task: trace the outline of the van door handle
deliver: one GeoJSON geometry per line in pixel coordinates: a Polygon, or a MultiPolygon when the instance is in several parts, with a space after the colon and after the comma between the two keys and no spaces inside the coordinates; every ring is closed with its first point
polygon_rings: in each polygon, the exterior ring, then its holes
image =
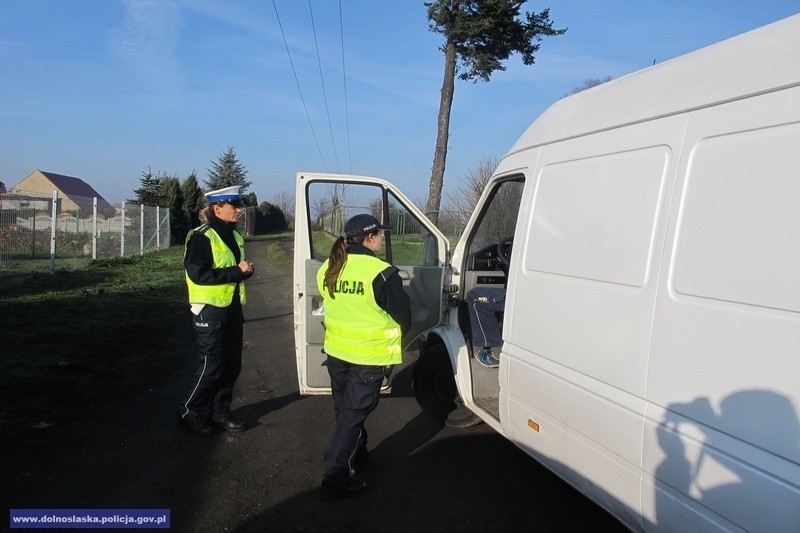
{"type": "Polygon", "coordinates": [[[407,281],[411,279],[410,275],[407,271],[402,269],[398,269],[398,273],[401,279],[402,280],[407,281]]]}

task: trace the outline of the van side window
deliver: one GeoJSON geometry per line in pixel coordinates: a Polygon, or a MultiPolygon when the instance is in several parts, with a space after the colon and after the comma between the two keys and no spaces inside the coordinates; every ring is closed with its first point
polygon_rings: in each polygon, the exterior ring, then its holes
{"type": "Polygon", "coordinates": [[[389,235],[388,243],[391,245],[392,264],[410,266],[436,266],[442,259],[437,256],[435,248],[435,238],[431,233],[400,201],[396,196],[389,192],[387,197],[389,217],[388,222],[393,228],[389,235]]]}
{"type": "Polygon", "coordinates": [[[524,182],[522,178],[517,178],[513,180],[504,181],[497,184],[488,202],[483,206],[480,221],[476,226],[470,241],[469,254],[469,263],[466,270],[471,271],[481,270],[502,272],[504,270],[502,262],[497,256],[498,243],[512,239],[515,232],[518,213],[522,195],[524,182]]]}
{"type": "Polygon", "coordinates": [[[351,217],[360,213],[369,213],[384,223],[392,226],[392,230],[386,234],[383,249],[378,257],[393,264],[411,266],[435,266],[443,259],[438,256],[433,235],[395,195],[379,186],[357,182],[334,182],[314,181],[309,186],[307,192],[310,219],[308,224],[314,260],[324,261],[329,255],[331,247],[336,238],[343,233],[345,222],[351,217]]]}

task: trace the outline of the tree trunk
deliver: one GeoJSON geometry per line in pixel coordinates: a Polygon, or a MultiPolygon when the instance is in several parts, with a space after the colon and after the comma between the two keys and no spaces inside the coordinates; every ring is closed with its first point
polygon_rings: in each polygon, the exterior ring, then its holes
{"type": "Polygon", "coordinates": [[[441,200],[449,134],[449,124],[454,91],[454,84],[456,68],[456,56],[455,45],[449,39],[445,51],[445,70],[441,93],[440,106],[438,118],[438,126],[437,139],[430,181],[426,210],[427,215],[434,223],[438,223],[441,200]]]}

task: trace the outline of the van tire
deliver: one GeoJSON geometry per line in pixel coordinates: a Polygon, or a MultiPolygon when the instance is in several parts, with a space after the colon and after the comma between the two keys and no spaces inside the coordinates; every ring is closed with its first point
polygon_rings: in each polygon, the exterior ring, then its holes
{"type": "Polygon", "coordinates": [[[470,427],[480,423],[481,419],[472,413],[464,406],[459,397],[452,368],[449,357],[445,349],[440,346],[422,354],[414,365],[412,377],[412,386],[416,399],[422,410],[438,421],[452,427],[470,427]]]}

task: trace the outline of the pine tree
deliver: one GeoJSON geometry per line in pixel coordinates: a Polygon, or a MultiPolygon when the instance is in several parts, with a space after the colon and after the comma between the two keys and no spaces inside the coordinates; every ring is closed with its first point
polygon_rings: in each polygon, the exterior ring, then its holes
{"type": "Polygon", "coordinates": [[[165,173],[159,176],[159,189],[158,193],[159,197],[158,205],[162,207],[174,207],[183,208],[183,196],[180,187],[180,182],[178,178],[169,176],[165,173]],[[177,200],[178,204],[174,205],[177,200]]]}
{"type": "Polygon", "coordinates": [[[257,196],[255,192],[250,192],[242,195],[242,202],[244,206],[251,207],[257,207],[258,203],[257,196]]]}
{"type": "Polygon", "coordinates": [[[445,41],[441,48],[445,57],[445,70],[441,93],[438,120],[438,131],[426,209],[426,213],[435,223],[438,219],[444,178],[450,120],[456,73],[460,79],[489,81],[492,73],[497,70],[506,70],[502,63],[514,52],[520,53],[524,64],[529,65],[534,63],[542,37],[562,35],[567,29],[553,29],[547,8],[538,13],[525,12],[524,20],[519,18],[520,9],[526,0],[437,0],[424,3],[430,23],[429,29],[444,36],[445,41]]]}
{"type": "Polygon", "coordinates": [[[242,187],[242,193],[250,186],[252,182],[246,179],[247,174],[247,170],[238,160],[235,151],[233,147],[229,147],[227,151],[219,157],[217,161],[211,161],[212,168],[208,170],[208,179],[204,181],[208,191],[217,190],[223,188],[237,185],[242,187]]]}
{"type": "Polygon", "coordinates": [[[136,199],[127,200],[128,202],[154,206],[159,205],[160,197],[159,193],[161,184],[161,176],[154,176],[149,166],[147,171],[143,171],[142,176],[140,179],[141,186],[133,191],[136,196],[136,199]]]}
{"type": "Polygon", "coordinates": [[[256,226],[256,234],[262,234],[272,232],[286,230],[287,224],[285,216],[281,209],[274,205],[268,202],[262,202],[258,207],[257,211],[256,226]]]}
{"type": "Polygon", "coordinates": [[[190,228],[198,227],[200,223],[199,214],[205,204],[205,199],[198,183],[196,174],[193,170],[184,180],[181,185],[181,189],[183,197],[183,207],[188,226],[190,228]]]}
{"type": "Polygon", "coordinates": [[[186,234],[188,230],[188,225],[184,210],[184,199],[179,179],[176,177],[171,177],[163,176],[160,190],[161,198],[161,206],[169,209],[169,219],[171,244],[179,244],[184,242],[186,234]]]}

